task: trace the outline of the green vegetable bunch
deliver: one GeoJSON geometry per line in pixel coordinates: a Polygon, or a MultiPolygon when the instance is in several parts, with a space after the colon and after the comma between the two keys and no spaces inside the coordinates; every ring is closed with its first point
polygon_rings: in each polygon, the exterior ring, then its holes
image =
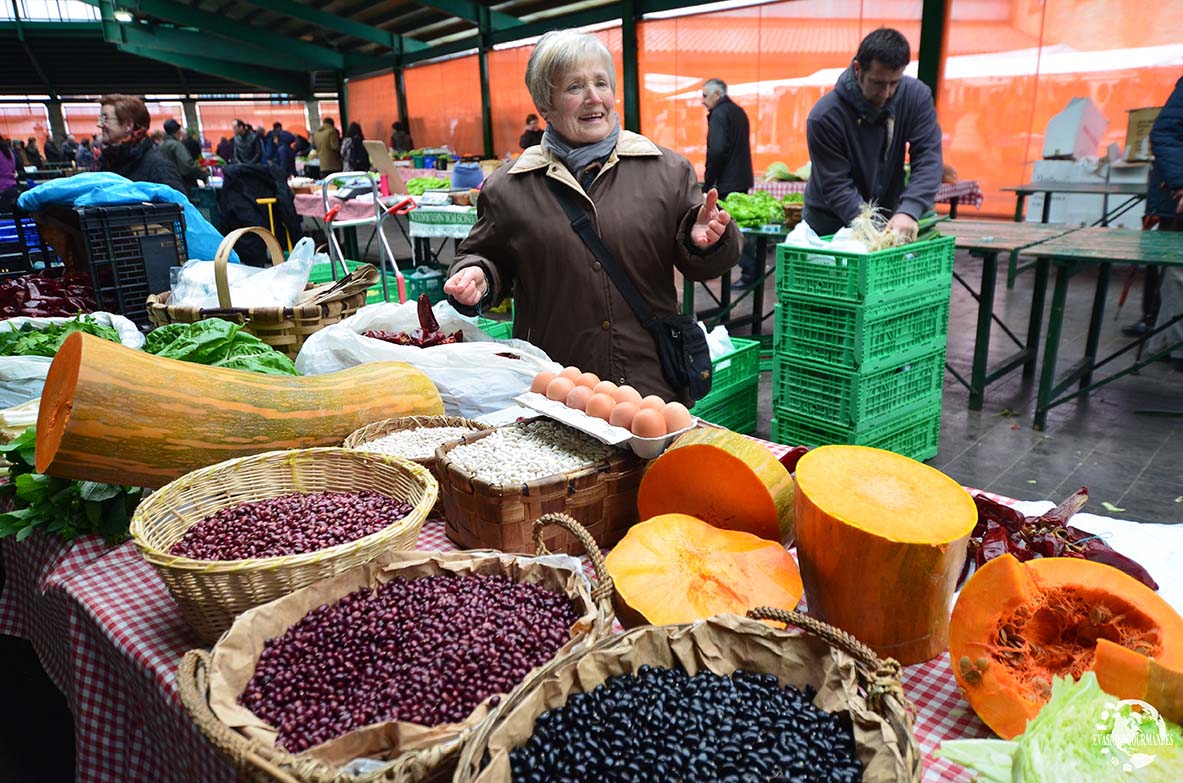
{"type": "Polygon", "coordinates": [[[13,535],[19,543],[38,529],[70,542],[79,535],[93,534],[101,536],[111,545],[126,539],[131,516],[142,496],[142,489],[46,476],[35,471],[35,427],[30,427],[16,439],[0,447],[0,455],[12,464],[9,471],[10,483],[0,486],[0,498],[11,498],[15,510],[0,514],[0,538],[13,535]]]}
{"type": "Polygon", "coordinates": [[[719,202],[720,208],[725,209],[740,228],[758,228],[765,225],[773,224],[780,225],[784,223],[784,211],[781,202],[766,191],[757,191],[750,194],[735,192],[719,202]]]}
{"type": "Polygon", "coordinates": [[[16,330],[0,332],[0,356],[38,356],[53,357],[68,335],[79,331],[115,342],[120,342],[119,332],[112,327],[100,324],[90,316],[80,315],[61,324],[53,324],[40,328],[35,327],[30,323],[26,323],[16,330]]]}
{"type": "Polygon", "coordinates": [[[242,330],[240,325],[222,319],[213,318],[191,323],[174,323],[157,328],[147,335],[143,350],[147,353],[192,363],[280,375],[298,375],[293,362],[285,355],[277,351],[254,335],[242,330]]]}
{"type": "Polygon", "coordinates": [[[406,187],[409,194],[419,196],[428,190],[439,189],[446,189],[450,188],[450,182],[445,179],[434,177],[416,177],[406,181],[406,187]]]}
{"type": "Polygon", "coordinates": [[[798,193],[789,193],[783,196],[781,200],[782,204],[804,204],[804,192],[798,193]]]}

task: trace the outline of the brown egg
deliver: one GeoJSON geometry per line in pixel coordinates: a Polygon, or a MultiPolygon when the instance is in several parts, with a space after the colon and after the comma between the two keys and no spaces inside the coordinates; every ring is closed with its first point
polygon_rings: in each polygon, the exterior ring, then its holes
{"type": "Polygon", "coordinates": [[[643,409],[638,411],[632,422],[631,430],[635,436],[646,438],[656,438],[664,436],[667,432],[664,418],[660,412],[649,409],[643,409]]]}
{"type": "Polygon", "coordinates": [[[572,366],[567,366],[558,375],[558,377],[566,378],[572,381],[573,383],[579,379],[583,372],[579,368],[572,366]]]}
{"type": "Polygon", "coordinates": [[[670,402],[664,407],[663,415],[666,423],[667,431],[671,433],[684,429],[690,426],[692,422],[692,418],[688,409],[682,404],[678,402],[670,402]]]}
{"type": "Polygon", "coordinates": [[[640,408],[642,400],[641,395],[631,386],[626,385],[619,387],[613,395],[615,400],[619,403],[627,401],[632,402],[640,408]]]}
{"type": "Polygon", "coordinates": [[[608,394],[613,397],[618,387],[615,383],[607,380],[603,380],[594,385],[593,392],[598,394],[603,393],[608,394]]]}
{"type": "Polygon", "coordinates": [[[584,371],[576,381],[576,385],[594,389],[600,382],[599,377],[593,373],[584,371]]]}
{"type": "Polygon", "coordinates": [[[574,382],[568,378],[560,376],[551,381],[546,390],[546,395],[549,399],[564,403],[574,386],[574,382]]]}
{"type": "Polygon", "coordinates": [[[615,401],[610,395],[593,393],[592,398],[587,402],[586,411],[588,415],[608,421],[616,405],[615,401]]]}
{"type": "Polygon", "coordinates": [[[536,375],[531,385],[530,391],[544,395],[549,384],[557,377],[555,373],[547,371],[542,371],[536,375]]]}
{"type": "Polygon", "coordinates": [[[639,407],[642,409],[649,409],[661,411],[665,408],[666,403],[659,397],[655,395],[649,395],[642,399],[639,407]]]}
{"type": "Polygon", "coordinates": [[[582,411],[586,410],[588,402],[592,398],[593,394],[592,390],[585,386],[577,385],[572,388],[566,399],[566,405],[571,408],[582,411]]]}
{"type": "Polygon", "coordinates": [[[608,420],[611,425],[630,429],[635,416],[639,410],[635,404],[630,402],[617,403],[608,420]]]}

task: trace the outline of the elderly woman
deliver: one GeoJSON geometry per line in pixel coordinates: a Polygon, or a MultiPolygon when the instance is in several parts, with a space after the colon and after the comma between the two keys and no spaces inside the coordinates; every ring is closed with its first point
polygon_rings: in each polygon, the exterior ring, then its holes
{"type": "Polygon", "coordinates": [[[717,193],[712,190],[704,200],[691,164],[682,156],[639,135],[620,129],[614,106],[615,79],[612,56],[596,36],[567,30],[548,33],[541,38],[527,63],[526,82],[535,105],[548,124],[540,146],[528,148],[516,162],[495,172],[487,181],[478,203],[478,221],[460,248],[444,290],[462,313],[515,294],[515,336],[537,345],[557,361],[666,399],[688,399],[687,388],[676,388],[664,377],[653,337],[573,227],[549,182],[558,183],[589,217],[596,232],[659,319],[679,311],[673,271],[676,266],[690,281],[716,278],[740,259],[742,237],[728,214],[717,207],[717,193]]]}
{"type": "Polygon", "coordinates": [[[137,96],[114,94],[100,98],[101,110],[98,124],[102,137],[101,169],[122,175],[131,181],[152,182],[169,186],[183,194],[187,191],[175,166],[162,156],[149,136],[150,118],[145,102],[137,96]]]}

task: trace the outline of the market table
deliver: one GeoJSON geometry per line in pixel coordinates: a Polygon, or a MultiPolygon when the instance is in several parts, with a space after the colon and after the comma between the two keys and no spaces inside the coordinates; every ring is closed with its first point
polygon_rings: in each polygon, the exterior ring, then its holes
{"type": "MultiPolygon", "coordinates": [[[[201,646],[188,628],[160,579],[129,542],[110,549],[93,537],[67,545],[40,534],[18,545],[10,539],[0,540],[7,582],[0,600],[0,633],[29,638],[47,672],[65,695],[75,717],[77,779],[82,783],[192,783],[228,783],[236,778],[233,768],[204,740],[178,701],[174,672],[186,650],[201,646]]],[[[943,739],[986,737],[991,735],[961,696],[944,656],[904,670],[905,692],[916,708],[916,736],[924,753],[925,783],[967,783],[971,774],[950,762],[934,759],[931,753],[943,739]]],[[[1174,606],[1183,608],[1183,577],[1172,564],[1183,559],[1183,526],[1149,525],[1078,514],[1075,524],[1107,537],[1115,547],[1139,560],[1162,583],[1161,594],[1174,606]]],[[[429,520],[419,537],[419,548],[451,550],[441,520],[429,520]]],[[[1043,512],[1053,504],[1019,504],[1026,513],[1043,512]]],[[[779,457],[788,446],[764,444],[779,457]]]]}
{"type": "MultiPolygon", "coordinates": [[[[934,202],[950,204],[950,218],[956,218],[959,204],[963,203],[979,208],[983,202],[983,195],[978,180],[961,180],[951,183],[943,183],[938,187],[934,202]]],[[[761,182],[755,183],[749,192],[760,190],[768,192],[776,198],[781,198],[792,193],[804,193],[806,182],[761,182]]]]}
{"type": "Polygon", "coordinates": [[[1002,190],[1016,193],[1015,222],[1023,222],[1025,200],[1028,195],[1039,193],[1044,195],[1041,219],[1041,223],[1050,223],[1051,194],[1103,195],[1102,217],[1092,225],[1108,226],[1110,221],[1124,214],[1147,198],[1148,182],[1106,183],[1048,182],[1031,182],[1016,186],[1003,187],[1002,190]],[[1123,195],[1132,197],[1122,203],[1111,212],[1109,208],[1109,199],[1110,195],[1123,195]]]}
{"type": "Polygon", "coordinates": [[[460,243],[469,233],[477,218],[476,208],[471,206],[428,206],[420,205],[407,214],[409,237],[413,240],[416,265],[439,265],[439,255],[448,239],[452,239],[457,250],[460,243]],[[433,248],[430,241],[434,238],[443,238],[438,248],[433,248]]]}
{"type": "Polygon", "coordinates": [[[969,408],[976,411],[982,409],[985,387],[1022,366],[1024,377],[1030,377],[1035,371],[1048,275],[1048,264],[1037,265],[1026,338],[1020,339],[993,311],[999,253],[1007,252],[1012,268],[1020,251],[1076,230],[1067,226],[964,220],[942,222],[938,227],[940,233],[954,236],[956,248],[969,250],[971,254],[982,258],[981,288],[977,292],[954,270],[954,278],[970,292],[978,302],[977,326],[970,382],[966,381],[949,366],[950,373],[969,390],[969,408]],[[992,322],[996,322],[1020,350],[1002,361],[994,371],[988,371],[989,349],[992,322]]]}
{"type": "Polygon", "coordinates": [[[1173,345],[1135,362],[1125,369],[1093,382],[1093,372],[1128,351],[1144,346],[1147,340],[1183,319],[1182,313],[1105,357],[1097,359],[1097,351],[1103,319],[1111,267],[1113,263],[1165,266],[1183,266],[1183,233],[1093,227],[1079,229],[1022,250],[1020,254],[1036,256],[1042,264],[1055,263],[1056,277],[1049,319],[1034,420],[1034,429],[1043,430],[1050,409],[1136,371],[1166,355],[1178,345],[1173,345]],[[1098,272],[1084,356],[1057,381],[1056,368],[1068,286],[1071,278],[1090,265],[1097,265],[1098,272]],[[1074,392],[1061,394],[1078,381],[1080,387],[1074,392]]]}

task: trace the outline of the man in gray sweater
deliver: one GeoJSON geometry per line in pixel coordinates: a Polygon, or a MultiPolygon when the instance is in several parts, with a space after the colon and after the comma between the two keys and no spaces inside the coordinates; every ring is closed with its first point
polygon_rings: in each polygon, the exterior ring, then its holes
{"type": "Polygon", "coordinates": [[[916,238],[918,219],[931,208],[941,180],[943,165],[940,130],[931,93],[924,83],[903,75],[910,58],[910,47],[905,37],[896,30],[881,27],[864,38],[851,65],[839,78],[834,90],[821,98],[810,113],[807,123],[807,140],[813,169],[806,188],[803,218],[819,235],[828,235],[851,223],[864,203],[872,202],[891,216],[889,226],[909,240],[916,238]],[[910,177],[905,185],[905,154],[910,160],[910,177]]]}

